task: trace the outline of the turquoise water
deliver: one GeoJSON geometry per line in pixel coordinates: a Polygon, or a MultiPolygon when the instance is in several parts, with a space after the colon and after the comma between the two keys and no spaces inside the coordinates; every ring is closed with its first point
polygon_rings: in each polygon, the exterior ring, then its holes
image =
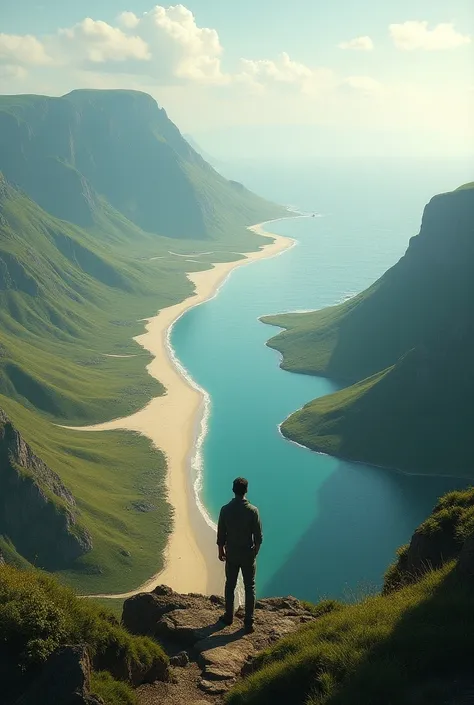
{"type": "MultiPolygon", "coordinates": [[[[277,330],[258,322],[261,315],[288,310],[319,308],[338,302],[368,286],[402,255],[410,237],[418,231],[423,204],[434,193],[457,186],[469,177],[458,164],[429,174],[428,185],[414,167],[408,179],[374,166],[353,173],[346,167],[321,177],[301,167],[277,177],[278,169],[249,169],[245,182],[265,195],[300,208],[321,213],[323,217],[275,223],[271,230],[297,239],[297,246],[279,256],[235,270],[215,299],[188,312],[174,327],[171,341],[178,358],[198,384],[209,392],[212,401],[209,426],[203,447],[203,500],[214,521],[222,504],[229,500],[232,478],[244,474],[250,481],[249,498],[261,508],[265,538],[259,562],[257,583],[259,595],[292,594],[312,601],[325,596],[352,598],[380,586],[383,574],[394,557],[396,548],[407,541],[417,524],[428,514],[439,495],[461,483],[445,478],[411,477],[310,452],[282,439],[277,425],[307,401],[337,389],[331,381],[287,373],[279,369],[279,355],[264,344],[277,330]]],[[[236,166],[232,175],[242,179],[245,166],[236,166]]]]}

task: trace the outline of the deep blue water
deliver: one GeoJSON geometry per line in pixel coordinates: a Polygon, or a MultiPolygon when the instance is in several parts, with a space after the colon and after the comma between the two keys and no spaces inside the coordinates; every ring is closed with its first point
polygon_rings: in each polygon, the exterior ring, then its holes
{"type": "Polygon", "coordinates": [[[232,480],[236,475],[247,475],[250,485],[249,499],[260,507],[265,536],[258,569],[259,595],[291,594],[313,600],[326,596],[351,598],[378,587],[397,547],[408,541],[415,527],[426,517],[439,495],[461,483],[445,478],[415,477],[342,461],[308,451],[284,440],[278,432],[278,424],[307,401],[337,388],[328,380],[292,374],[278,369],[279,355],[264,345],[277,330],[264,325],[257,319],[263,314],[328,306],[368,286],[404,253],[410,237],[418,232],[423,206],[432,195],[472,179],[466,164],[408,165],[375,163],[369,164],[307,165],[253,166],[245,163],[227,168],[230,176],[244,181],[251,188],[279,202],[323,215],[319,218],[279,222],[271,230],[297,239],[297,246],[275,258],[236,269],[215,299],[188,312],[174,327],[171,341],[177,356],[199,385],[210,393],[212,404],[208,433],[203,448],[203,500],[211,516],[216,520],[220,506],[229,499],[232,480]]]}

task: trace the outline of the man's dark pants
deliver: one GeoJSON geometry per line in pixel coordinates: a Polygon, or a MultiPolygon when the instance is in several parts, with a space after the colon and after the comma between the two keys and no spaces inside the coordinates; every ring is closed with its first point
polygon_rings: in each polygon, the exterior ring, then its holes
{"type": "Polygon", "coordinates": [[[234,615],[234,594],[240,569],[242,572],[245,591],[245,624],[249,625],[253,624],[256,597],[255,588],[256,559],[253,551],[247,556],[227,556],[226,563],[225,610],[226,617],[232,620],[234,615]]]}

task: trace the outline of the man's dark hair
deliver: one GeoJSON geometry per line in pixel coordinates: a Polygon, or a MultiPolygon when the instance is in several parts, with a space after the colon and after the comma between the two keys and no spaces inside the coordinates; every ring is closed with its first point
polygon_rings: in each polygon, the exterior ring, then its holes
{"type": "Polygon", "coordinates": [[[248,480],[242,477],[239,477],[234,480],[233,485],[233,492],[237,495],[243,497],[247,493],[248,489],[248,480]]]}

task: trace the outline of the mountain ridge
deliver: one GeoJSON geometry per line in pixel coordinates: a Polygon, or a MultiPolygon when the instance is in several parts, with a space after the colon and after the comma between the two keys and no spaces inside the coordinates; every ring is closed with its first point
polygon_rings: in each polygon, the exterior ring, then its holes
{"type": "Polygon", "coordinates": [[[221,223],[226,222],[225,211],[232,210],[235,225],[252,224],[254,215],[278,211],[278,207],[267,203],[244,189],[243,193],[235,192],[230,183],[216,172],[186,141],[167,115],[148,94],[135,91],[82,89],[57,98],[42,96],[0,96],[0,169],[51,214],[84,227],[92,227],[103,198],[126,217],[145,231],[168,236],[197,239],[222,237],[221,223]],[[178,208],[175,200],[179,196],[181,200],[178,208]]]}

